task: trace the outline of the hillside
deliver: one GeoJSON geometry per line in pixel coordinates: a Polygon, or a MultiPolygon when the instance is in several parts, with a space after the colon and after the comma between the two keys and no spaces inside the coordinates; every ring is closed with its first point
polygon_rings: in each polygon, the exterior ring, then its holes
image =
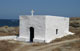
{"type": "Polygon", "coordinates": [[[8,36],[15,35],[19,35],[19,27],[11,27],[7,26],[3,26],[1,27],[0,28],[0,36],[8,36]]]}
{"type": "Polygon", "coordinates": [[[80,17],[75,17],[77,18],[73,17],[71,18],[70,19],[70,31],[76,34],[75,35],[75,36],[80,38],[80,17]]]}
{"type": "Polygon", "coordinates": [[[76,34],[80,34],[80,30],[79,32],[80,28],[80,17],[76,17],[75,19],[75,17],[71,17],[70,20],[70,31],[76,33],[76,34]]]}

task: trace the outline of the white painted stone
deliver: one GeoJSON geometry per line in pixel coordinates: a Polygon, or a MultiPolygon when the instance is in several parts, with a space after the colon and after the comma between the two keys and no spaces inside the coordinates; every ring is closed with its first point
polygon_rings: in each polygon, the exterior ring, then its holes
{"type": "Polygon", "coordinates": [[[26,41],[29,42],[30,40],[30,27],[33,27],[34,29],[34,37],[33,42],[46,42],[46,43],[50,42],[56,38],[58,38],[68,35],[67,31],[68,33],[69,31],[69,18],[67,17],[56,16],[42,15],[36,15],[32,16],[28,15],[22,15],[24,16],[20,16],[20,30],[19,34],[20,34],[18,38],[18,40],[22,41],[26,41]],[[57,34],[56,33],[56,29],[58,29],[57,34]]]}
{"type": "Polygon", "coordinates": [[[0,40],[16,40],[17,36],[0,36],[0,40]]]}

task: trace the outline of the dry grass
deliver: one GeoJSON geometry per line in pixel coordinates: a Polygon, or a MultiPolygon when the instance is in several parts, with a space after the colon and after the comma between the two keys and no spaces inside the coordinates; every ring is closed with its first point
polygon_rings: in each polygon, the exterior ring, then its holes
{"type": "Polygon", "coordinates": [[[14,27],[2,26],[4,27],[0,27],[0,36],[5,36],[14,35],[18,35],[19,33],[19,27],[14,27]]]}
{"type": "Polygon", "coordinates": [[[52,50],[53,51],[80,51],[80,41],[75,41],[77,42],[73,42],[64,44],[61,46],[52,50]]]}
{"type": "Polygon", "coordinates": [[[15,43],[17,44],[13,43],[9,43],[8,41],[2,40],[4,41],[0,41],[0,51],[11,51],[15,49],[19,44],[15,43]]]}

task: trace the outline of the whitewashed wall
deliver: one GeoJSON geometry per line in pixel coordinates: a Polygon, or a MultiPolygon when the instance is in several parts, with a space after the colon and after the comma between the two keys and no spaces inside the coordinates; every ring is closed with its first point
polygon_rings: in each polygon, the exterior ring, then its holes
{"type": "Polygon", "coordinates": [[[45,16],[20,16],[20,33],[19,40],[28,41],[30,41],[30,29],[28,28],[33,27],[34,29],[34,41],[44,41],[45,33],[45,16]]]}
{"type": "Polygon", "coordinates": [[[69,34],[65,33],[69,31],[69,18],[65,17],[55,16],[47,16],[46,19],[46,37],[45,35],[46,39],[45,37],[46,40],[44,41],[49,42],[57,38],[63,37],[64,36],[69,34]],[[58,29],[58,34],[56,34],[56,29],[58,29]]]}

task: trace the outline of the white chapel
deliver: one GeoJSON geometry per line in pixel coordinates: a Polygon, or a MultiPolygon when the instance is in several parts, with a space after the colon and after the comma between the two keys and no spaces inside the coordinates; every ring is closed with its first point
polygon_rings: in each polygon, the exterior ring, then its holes
{"type": "Polygon", "coordinates": [[[69,33],[69,18],[67,17],[58,16],[44,15],[33,15],[34,10],[33,12],[32,10],[32,15],[21,15],[20,18],[20,36],[19,34],[18,40],[22,41],[31,42],[43,42],[48,43],[57,38],[59,38],[65,36],[69,34],[68,31],[69,33]]]}

